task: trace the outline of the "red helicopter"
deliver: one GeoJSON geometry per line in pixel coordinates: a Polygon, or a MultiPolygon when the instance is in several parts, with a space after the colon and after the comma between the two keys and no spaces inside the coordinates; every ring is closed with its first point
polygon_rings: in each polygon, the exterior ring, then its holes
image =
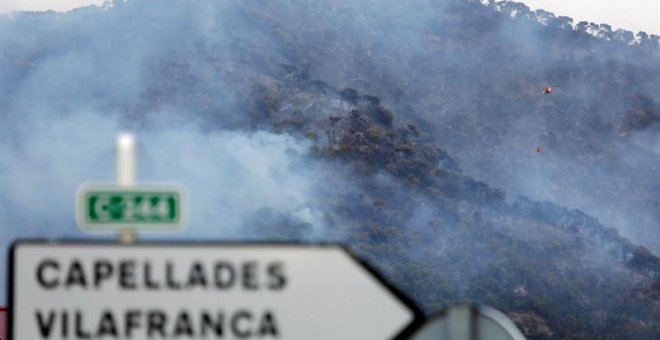
{"type": "Polygon", "coordinates": [[[560,86],[546,86],[545,88],[544,86],[543,93],[548,95],[552,94],[553,90],[553,88],[557,88],[560,86]]]}

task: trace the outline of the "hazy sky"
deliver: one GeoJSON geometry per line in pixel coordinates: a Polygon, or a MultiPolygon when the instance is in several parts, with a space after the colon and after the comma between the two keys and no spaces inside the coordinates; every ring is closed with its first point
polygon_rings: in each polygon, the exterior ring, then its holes
{"type": "MultiPolygon", "coordinates": [[[[559,15],[572,17],[576,22],[583,20],[598,23],[607,23],[615,28],[623,28],[634,32],[641,31],[660,35],[660,0],[524,0],[523,2],[533,9],[544,9],[559,15]]],[[[90,4],[101,5],[106,0],[0,0],[0,13],[15,10],[46,10],[50,9],[62,11],[90,4]]]]}
{"type": "Polygon", "coordinates": [[[524,0],[523,2],[533,9],[543,9],[559,15],[569,16],[577,22],[582,20],[598,23],[608,23],[616,29],[621,28],[635,32],[642,31],[652,34],[660,35],[660,0],[524,0]]]}
{"type": "Polygon", "coordinates": [[[104,0],[0,0],[0,12],[7,12],[15,10],[48,10],[50,9],[60,11],[64,11],[83,6],[92,4],[99,5],[106,1],[104,0]]]}

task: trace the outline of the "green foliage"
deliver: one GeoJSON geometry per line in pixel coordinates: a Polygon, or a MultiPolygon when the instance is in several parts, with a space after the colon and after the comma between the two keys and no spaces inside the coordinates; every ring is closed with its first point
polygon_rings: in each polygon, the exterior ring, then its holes
{"type": "Polygon", "coordinates": [[[394,117],[393,113],[389,110],[382,106],[378,106],[375,111],[374,114],[374,118],[379,122],[385,125],[386,126],[391,127],[393,123],[394,117]]]}
{"type": "MultiPolygon", "coordinates": [[[[355,91],[346,91],[338,96],[351,103],[350,111],[339,112],[334,108],[316,116],[297,107],[268,114],[271,126],[295,134],[315,134],[310,152],[328,164],[339,161],[348,166],[333,168],[334,179],[321,194],[327,202],[326,217],[330,224],[328,239],[345,242],[362,258],[374,265],[430,314],[453,302],[469,301],[487,304],[515,316],[514,320],[530,339],[652,338],[658,334],[659,307],[658,258],[644,248],[635,246],[585,213],[521,197],[512,204],[505,203],[506,193],[461,173],[451,158],[426,137],[423,130],[414,125],[400,128],[380,115],[387,111],[375,97],[366,99],[355,91]]],[[[303,237],[310,226],[288,222],[272,229],[269,225],[254,224],[268,237],[285,238],[303,237]]],[[[274,102],[287,103],[287,98],[277,98],[274,102]]]]}

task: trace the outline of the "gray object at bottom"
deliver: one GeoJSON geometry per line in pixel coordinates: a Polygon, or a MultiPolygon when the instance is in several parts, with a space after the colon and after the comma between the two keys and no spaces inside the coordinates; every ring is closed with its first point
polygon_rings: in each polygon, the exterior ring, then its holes
{"type": "Polygon", "coordinates": [[[486,306],[472,305],[459,305],[451,307],[439,316],[428,321],[411,339],[414,340],[521,340],[525,339],[514,323],[510,320],[502,313],[492,308],[486,306]]]}

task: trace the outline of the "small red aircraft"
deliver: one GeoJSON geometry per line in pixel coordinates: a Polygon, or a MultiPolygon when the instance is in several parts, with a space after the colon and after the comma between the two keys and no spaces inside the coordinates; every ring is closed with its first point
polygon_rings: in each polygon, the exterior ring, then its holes
{"type": "Polygon", "coordinates": [[[558,86],[546,86],[545,88],[544,86],[543,93],[548,95],[552,94],[553,90],[553,88],[558,88],[558,86]]]}

